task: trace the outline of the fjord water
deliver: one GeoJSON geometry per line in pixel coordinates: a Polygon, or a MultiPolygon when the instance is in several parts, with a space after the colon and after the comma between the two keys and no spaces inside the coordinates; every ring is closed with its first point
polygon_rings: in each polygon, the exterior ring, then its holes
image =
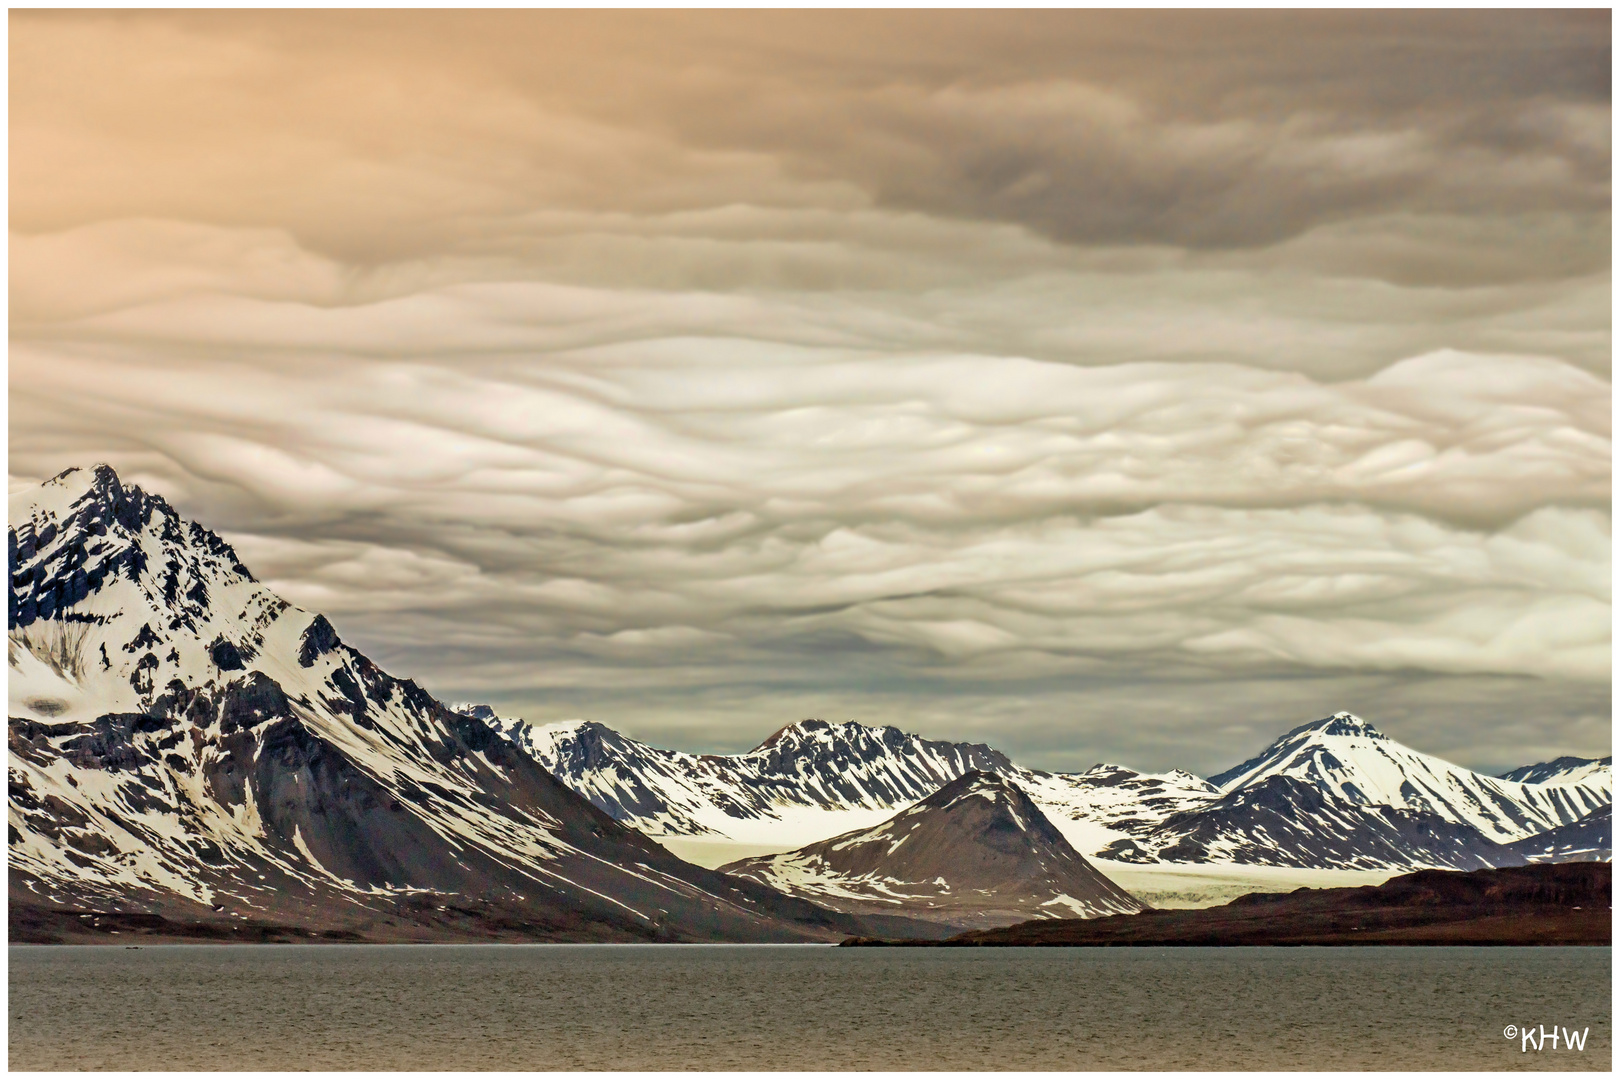
{"type": "Polygon", "coordinates": [[[198,945],[125,947],[12,946],[9,957],[9,1067],[18,1070],[118,1069],[213,1070],[659,1070],[1514,1069],[1610,1069],[1610,948],[1204,948],[842,949],[796,946],[490,946],[198,945]],[[1508,1024],[1591,1029],[1584,1050],[1526,1049],[1503,1033],[1508,1024]]]}

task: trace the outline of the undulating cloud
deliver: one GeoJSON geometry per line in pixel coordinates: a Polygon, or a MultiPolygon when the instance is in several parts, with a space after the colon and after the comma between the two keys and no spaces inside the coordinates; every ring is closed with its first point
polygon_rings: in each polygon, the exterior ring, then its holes
{"type": "Polygon", "coordinates": [[[1504,767],[1517,751],[1604,752],[1610,663],[1610,329],[1607,16],[1341,16],[955,15],[925,24],[905,15],[587,16],[566,13],[87,15],[12,17],[11,460],[12,489],[103,459],[226,534],[263,581],[441,695],[486,697],[540,720],[582,712],[667,743],[736,750],[804,711],[905,723],[934,735],[983,738],[1057,768],[1105,759],[1214,769],[1289,723],[1352,707],[1422,748],[1504,767]]]}

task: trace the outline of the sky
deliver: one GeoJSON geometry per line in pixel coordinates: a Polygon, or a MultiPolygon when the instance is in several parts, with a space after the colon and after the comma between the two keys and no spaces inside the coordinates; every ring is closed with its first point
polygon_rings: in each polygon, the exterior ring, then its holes
{"type": "Polygon", "coordinates": [[[256,576],[402,678],[539,723],[587,716],[664,747],[732,753],[803,717],[893,724],[931,737],[988,741],[1030,767],[1221,770],[1303,721],[1350,709],[1410,746],[1491,772],[1559,754],[1608,754],[1611,728],[1611,15],[1598,12],[11,12],[9,470],[14,492],[72,466],[104,462],[230,539],[256,576]]]}

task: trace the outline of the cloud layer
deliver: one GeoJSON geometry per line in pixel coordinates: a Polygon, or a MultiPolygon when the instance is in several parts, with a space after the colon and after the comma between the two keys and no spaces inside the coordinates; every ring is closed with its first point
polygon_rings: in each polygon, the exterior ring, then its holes
{"type": "Polygon", "coordinates": [[[1514,746],[1604,750],[1610,654],[1609,104],[1582,19],[1409,19],[1382,81],[1353,74],[1379,36],[1377,20],[1213,21],[1227,59],[1143,18],[947,19],[928,28],[874,13],[852,44],[825,18],[597,20],[561,15],[403,18],[386,40],[364,36],[374,16],[13,18],[12,487],[103,459],[228,535],[260,578],[443,695],[490,697],[542,719],[568,708],[665,741],[736,750],[804,710],[904,722],[942,736],[988,738],[1058,768],[1106,758],[1211,769],[1287,724],[1336,707],[1395,717],[1415,745],[1510,766],[1514,746]],[[1315,66],[1263,45],[1280,24],[1315,66]],[[517,63],[523,41],[557,65],[517,63]]]}

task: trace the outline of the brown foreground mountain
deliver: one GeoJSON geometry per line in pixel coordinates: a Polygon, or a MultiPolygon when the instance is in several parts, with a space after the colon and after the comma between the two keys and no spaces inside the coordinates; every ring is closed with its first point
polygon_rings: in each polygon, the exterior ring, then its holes
{"type": "Polygon", "coordinates": [[[1019,787],[1004,776],[976,770],[968,772],[878,826],[846,833],[790,852],[736,861],[721,868],[725,873],[836,912],[869,916],[888,914],[948,924],[960,929],[1008,926],[1028,919],[1087,918],[1142,911],[1146,906],[1104,876],[1079,854],[1019,787]]]}
{"type": "Polygon", "coordinates": [[[1062,946],[1385,945],[1611,945],[1612,863],[1580,862],[1481,870],[1470,872],[1427,870],[1397,877],[1377,887],[1304,889],[1285,894],[1250,893],[1220,907],[1186,910],[1160,910],[1096,919],[1037,920],[995,930],[971,931],[937,942],[849,939],[843,945],[1062,946]]]}

